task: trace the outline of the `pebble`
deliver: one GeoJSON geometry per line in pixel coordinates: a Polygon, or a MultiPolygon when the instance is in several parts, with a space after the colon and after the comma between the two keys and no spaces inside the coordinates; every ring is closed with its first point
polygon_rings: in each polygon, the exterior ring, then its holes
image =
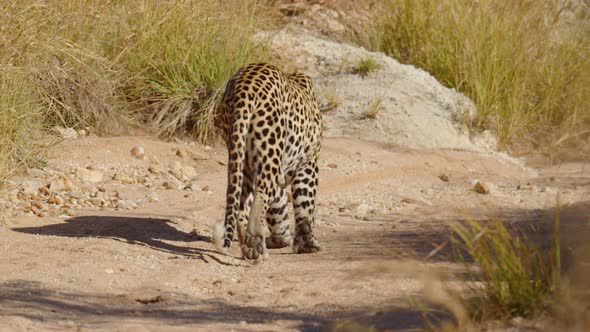
{"type": "Polygon", "coordinates": [[[537,192],[538,190],[537,186],[529,184],[521,185],[520,184],[517,186],[517,190],[526,191],[537,192]]]}
{"type": "Polygon", "coordinates": [[[183,175],[190,179],[191,179],[195,178],[198,174],[194,167],[188,165],[184,165],[181,167],[181,171],[183,175]]]}
{"type": "Polygon", "coordinates": [[[186,153],[184,149],[178,148],[175,153],[179,158],[184,158],[186,157],[186,153]]]}
{"type": "Polygon", "coordinates": [[[91,183],[93,184],[98,183],[103,181],[103,174],[100,172],[95,170],[84,168],[78,167],[76,170],[76,174],[80,179],[82,181],[86,183],[91,183]]]}
{"type": "Polygon", "coordinates": [[[162,168],[158,165],[153,164],[153,165],[148,166],[148,172],[152,173],[153,174],[157,174],[162,172],[162,168]]]}
{"type": "Polygon", "coordinates": [[[192,182],[184,187],[184,190],[194,191],[198,191],[199,190],[199,186],[196,182],[192,182]]]}
{"type": "Polygon", "coordinates": [[[117,173],[113,176],[113,180],[115,180],[120,182],[124,184],[134,184],[137,182],[136,179],[126,174],[122,173],[117,173]]]}
{"type": "Polygon", "coordinates": [[[137,204],[134,201],[130,200],[119,200],[117,203],[117,207],[121,209],[128,209],[137,208],[137,204]]]}
{"type": "Polygon", "coordinates": [[[179,189],[179,184],[175,183],[172,181],[166,181],[161,185],[166,189],[179,189]]]}
{"type": "Polygon", "coordinates": [[[105,205],[105,201],[103,199],[99,198],[93,198],[88,201],[93,205],[97,207],[103,207],[105,205]]]}
{"type": "Polygon", "coordinates": [[[55,197],[51,197],[47,202],[47,203],[55,205],[62,205],[64,202],[62,198],[58,196],[53,196],[55,197]]]}
{"type": "Polygon", "coordinates": [[[29,180],[27,181],[23,181],[20,186],[22,188],[22,192],[26,193],[27,194],[31,194],[37,192],[38,190],[42,185],[40,181],[34,180],[29,180]]]}
{"type": "Polygon", "coordinates": [[[439,179],[445,182],[448,182],[449,180],[449,176],[445,174],[441,174],[440,176],[439,174],[439,179]]]}
{"type": "Polygon", "coordinates": [[[62,138],[67,139],[74,139],[78,138],[78,132],[76,132],[76,130],[72,128],[64,128],[62,127],[57,126],[53,127],[53,130],[61,136],[62,138]]]}
{"type": "Polygon", "coordinates": [[[156,202],[160,201],[160,199],[156,192],[150,192],[146,197],[149,202],[156,202]]]}
{"type": "Polygon", "coordinates": [[[46,207],[45,203],[38,201],[34,201],[36,202],[32,202],[32,206],[40,210],[44,210],[47,209],[47,205],[46,207]]]}
{"type": "Polygon", "coordinates": [[[37,178],[41,178],[47,175],[46,174],[43,170],[42,170],[35,168],[29,168],[31,169],[27,169],[27,174],[33,177],[37,178]]]}
{"type": "Polygon", "coordinates": [[[479,181],[477,181],[474,186],[473,189],[475,192],[482,194],[488,194],[490,193],[490,189],[489,185],[483,182],[479,181]]]}
{"type": "Polygon", "coordinates": [[[145,157],[145,151],[144,147],[140,146],[134,146],[136,147],[132,148],[130,152],[132,156],[138,159],[143,160],[145,157]]]}
{"type": "Polygon", "coordinates": [[[340,212],[352,212],[358,215],[359,215],[359,217],[363,216],[368,213],[371,209],[371,207],[367,204],[363,202],[359,203],[353,203],[349,204],[346,206],[339,209],[340,212]]]}
{"type": "Polygon", "coordinates": [[[51,191],[48,187],[43,186],[38,188],[38,192],[42,195],[46,196],[50,196],[52,192],[51,191]]]}

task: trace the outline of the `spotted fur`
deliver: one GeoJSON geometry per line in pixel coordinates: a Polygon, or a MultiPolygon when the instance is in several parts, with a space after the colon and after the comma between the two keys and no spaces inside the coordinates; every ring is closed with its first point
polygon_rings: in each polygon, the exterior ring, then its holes
{"type": "Polygon", "coordinates": [[[315,201],[318,184],[318,162],[323,124],[310,77],[300,73],[285,74],[271,64],[250,64],[239,70],[228,83],[219,110],[221,124],[228,148],[228,181],[225,219],[222,230],[214,239],[222,248],[230,248],[236,228],[243,255],[246,259],[257,259],[267,254],[267,248],[280,248],[292,245],[295,253],[307,253],[322,250],[313,233],[315,201]],[[289,228],[287,186],[291,185],[295,217],[295,234],[294,239],[289,228]]]}

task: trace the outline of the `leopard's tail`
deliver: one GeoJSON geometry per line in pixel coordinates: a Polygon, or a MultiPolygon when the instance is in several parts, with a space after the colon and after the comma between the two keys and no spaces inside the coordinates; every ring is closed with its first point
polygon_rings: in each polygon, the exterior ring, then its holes
{"type": "Polygon", "coordinates": [[[244,101],[232,101],[233,110],[229,110],[232,115],[230,131],[228,135],[228,177],[225,220],[221,223],[215,226],[212,239],[213,243],[219,248],[226,249],[230,247],[236,231],[243,181],[243,172],[246,155],[246,139],[248,132],[250,118],[249,103],[244,101]]]}
{"type": "Polygon", "coordinates": [[[224,222],[223,220],[219,220],[214,224],[212,232],[212,241],[215,246],[218,250],[222,250],[224,249],[223,245],[223,241],[225,233],[225,229],[224,222]]]}

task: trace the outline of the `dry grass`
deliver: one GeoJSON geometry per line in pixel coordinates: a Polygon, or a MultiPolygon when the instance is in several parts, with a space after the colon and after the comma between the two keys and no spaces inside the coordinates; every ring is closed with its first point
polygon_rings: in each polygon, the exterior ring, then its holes
{"type": "Polygon", "coordinates": [[[7,175],[15,166],[24,165],[28,165],[37,161],[40,151],[39,147],[32,138],[35,130],[37,129],[35,117],[40,114],[40,106],[35,104],[34,99],[28,91],[22,89],[22,85],[26,85],[25,78],[7,72],[7,69],[0,69],[0,179],[7,175]]]}
{"type": "Polygon", "coordinates": [[[383,67],[373,58],[371,57],[366,57],[358,61],[356,65],[353,68],[353,73],[354,73],[361,76],[361,77],[365,77],[383,67]]]}
{"type": "Polygon", "coordinates": [[[380,97],[372,101],[369,108],[367,110],[365,114],[366,118],[374,120],[378,118],[380,113],[382,109],[382,105],[383,99],[380,97]]]}
{"type": "Polygon", "coordinates": [[[151,121],[162,134],[178,134],[182,132],[188,132],[201,141],[210,139],[216,98],[225,81],[243,64],[264,59],[267,55],[264,47],[254,44],[249,38],[260,22],[260,11],[263,7],[252,1],[236,1],[227,2],[209,1],[196,6],[192,3],[174,3],[163,7],[160,3],[148,13],[138,18],[138,31],[134,37],[137,41],[135,50],[123,56],[132,73],[138,73],[137,79],[139,84],[135,85],[132,94],[141,104],[140,110],[149,114],[151,121]]]}
{"type": "Polygon", "coordinates": [[[548,253],[534,246],[519,234],[509,231],[503,222],[499,220],[486,224],[472,220],[465,225],[453,225],[453,230],[460,240],[459,247],[469,255],[480,269],[471,275],[473,287],[471,288],[474,298],[470,305],[471,316],[475,319],[504,318],[515,317],[531,317],[544,311],[547,307],[550,296],[559,287],[561,266],[559,223],[559,218],[555,224],[552,236],[553,243],[548,253]]]}
{"type": "Polygon", "coordinates": [[[590,120],[590,25],[587,18],[579,18],[565,25],[562,15],[568,2],[551,1],[449,0],[387,0],[384,10],[376,11],[376,28],[373,32],[372,47],[382,50],[403,62],[413,64],[430,72],[445,85],[458,89],[473,99],[477,107],[477,117],[472,124],[475,128],[494,128],[497,132],[501,147],[521,136],[531,140],[538,146],[547,145],[551,147],[588,137],[590,120]]]}
{"type": "Polygon", "coordinates": [[[266,58],[266,49],[250,41],[249,37],[264,20],[262,13],[265,4],[257,0],[237,1],[191,0],[185,1],[128,0],[118,1],[0,0],[0,66],[3,86],[11,86],[0,90],[0,131],[2,146],[0,168],[9,169],[19,157],[14,156],[24,145],[18,140],[29,132],[57,125],[76,128],[90,127],[96,134],[118,134],[137,124],[145,124],[161,135],[189,135],[202,141],[210,140],[215,109],[213,105],[224,82],[241,66],[249,62],[260,61],[266,58]]]}

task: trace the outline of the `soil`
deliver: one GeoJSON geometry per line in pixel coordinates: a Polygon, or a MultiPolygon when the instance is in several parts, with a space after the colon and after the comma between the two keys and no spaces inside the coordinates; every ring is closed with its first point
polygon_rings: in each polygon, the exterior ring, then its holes
{"type": "MultiPolygon", "coordinates": [[[[446,240],[448,222],[470,218],[501,217],[509,222],[542,225],[545,215],[552,210],[558,193],[561,203],[570,207],[585,208],[583,201],[589,192],[590,175],[583,164],[570,164],[534,170],[484,154],[454,150],[410,150],[379,143],[343,138],[327,138],[323,150],[316,233],[325,250],[315,254],[292,254],[289,249],[272,250],[269,259],[257,264],[241,260],[237,243],[226,253],[217,252],[209,238],[213,224],[223,218],[226,175],[224,148],[182,143],[167,143],[148,137],[126,137],[106,138],[86,137],[67,141],[55,149],[44,172],[49,175],[64,174],[77,189],[85,186],[75,174],[76,167],[88,167],[104,174],[105,180],[96,185],[107,193],[116,192],[118,196],[136,202],[137,207],[126,209],[103,207],[74,208],[63,214],[41,218],[18,210],[6,218],[0,232],[0,330],[52,330],[159,331],[163,330],[310,331],[371,326],[386,330],[411,331],[426,327],[424,300],[424,276],[439,271],[446,272],[458,269],[446,248],[437,251],[446,240]],[[177,161],[196,170],[193,189],[167,189],[159,184],[165,177],[128,184],[112,179],[115,173],[125,172],[131,177],[142,178],[154,164],[162,169],[161,174],[173,171],[177,161]],[[478,194],[472,190],[475,179],[484,182],[492,189],[488,195],[478,194]],[[146,151],[143,159],[134,158],[130,151],[139,145],[146,151]]],[[[24,174],[13,179],[15,186],[33,178],[49,182],[35,171],[36,177],[24,174]]],[[[585,213],[583,218],[570,221],[580,230],[589,230],[585,213]]],[[[431,316],[435,319],[451,318],[443,314],[431,316]]]]}
{"type": "MultiPolygon", "coordinates": [[[[271,250],[269,259],[256,264],[242,260],[236,241],[227,253],[218,252],[210,240],[213,225],[224,218],[227,155],[224,146],[209,147],[180,141],[166,142],[147,136],[101,138],[84,136],[67,140],[52,150],[44,169],[31,169],[6,181],[0,199],[0,331],[36,331],[55,330],[78,331],[361,331],[365,330],[416,331],[453,318],[454,300],[441,292],[440,280],[459,285],[464,266],[455,262],[449,239],[449,224],[468,219],[488,220],[498,218],[520,230],[539,231],[542,243],[549,241],[543,231],[555,217],[557,205],[562,219],[564,266],[574,272],[572,282],[587,283],[588,272],[589,250],[583,250],[590,232],[589,214],[590,165],[583,162],[529,167],[519,160],[494,152],[488,138],[475,139],[458,124],[457,93],[439,85],[428,74],[350,45],[342,47],[321,38],[347,34],[341,22],[347,17],[364,18],[340,12],[358,1],[323,1],[287,1],[281,12],[302,28],[274,34],[277,49],[284,49],[283,57],[293,59],[293,66],[310,72],[318,83],[319,101],[332,101],[339,106],[326,115],[328,132],[322,151],[315,233],[324,250],[314,254],[293,254],[289,249],[271,250]],[[358,77],[349,70],[366,55],[375,58],[383,67],[368,77],[358,77]],[[377,98],[384,103],[374,120],[363,116],[377,98]],[[328,4],[327,9],[315,6],[318,2],[328,4]]],[[[488,326],[487,330],[548,330],[549,323],[514,320],[488,326]]],[[[371,7],[373,0],[361,2],[371,7]]]]}

